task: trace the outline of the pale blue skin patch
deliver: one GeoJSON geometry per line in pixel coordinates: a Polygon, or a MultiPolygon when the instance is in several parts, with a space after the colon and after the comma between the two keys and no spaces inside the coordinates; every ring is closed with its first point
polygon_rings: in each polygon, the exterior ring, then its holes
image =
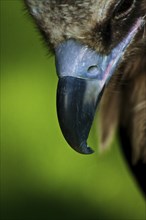
{"type": "Polygon", "coordinates": [[[68,76],[92,80],[93,79],[97,79],[102,85],[105,84],[108,79],[110,79],[113,74],[115,70],[115,69],[120,62],[126,50],[130,43],[133,39],[138,31],[138,30],[142,25],[144,22],[142,18],[139,18],[135,24],[124,39],[113,49],[112,49],[111,53],[107,55],[103,55],[91,49],[87,46],[79,43],[76,41],[72,39],[66,41],[62,43],[57,47],[55,51],[56,57],[56,65],[57,73],[59,77],[68,76]],[[94,68],[89,68],[92,67],[94,68]]]}

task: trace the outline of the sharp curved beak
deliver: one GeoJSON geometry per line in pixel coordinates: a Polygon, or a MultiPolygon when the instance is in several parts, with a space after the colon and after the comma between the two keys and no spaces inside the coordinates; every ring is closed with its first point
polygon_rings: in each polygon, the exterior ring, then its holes
{"type": "Polygon", "coordinates": [[[86,142],[92,123],[96,109],[96,107],[100,99],[102,91],[100,93],[96,87],[96,82],[91,80],[92,81],[85,79],[77,78],[70,76],[66,76],[64,77],[59,79],[57,94],[57,107],[58,117],[61,129],[64,136],[67,141],[71,147],[75,149],[78,152],[84,154],[89,154],[93,153],[93,150],[88,146],[86,142]]]}
{"type": "Polygon", "coordinates": [[[63,134],[66,140],[70,146],[78,152],[84,154],[90,154],[94,151],[87,145],[87,141],[90,130],[94,117],[96,109],[102,95],[104,89],[114,72],[122,58],[128,46],[134,37],[137,32],[138,28],[142,25],[142,19],[135,24],[126,37],[123,41],[112,50],[110,54],[106,55],[102,55],[92,50],[85,45],[83,45],[72,39],[66,41],[60,44],[56,49],[55,53],[57,74],[58,74],[59,80],[57,92],[57,110],[59,123],[63,134]]]}

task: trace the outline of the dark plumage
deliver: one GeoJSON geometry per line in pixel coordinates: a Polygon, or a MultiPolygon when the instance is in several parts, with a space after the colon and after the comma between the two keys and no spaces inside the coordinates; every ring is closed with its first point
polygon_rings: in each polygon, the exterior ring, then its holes
{"type": "MultiPolygon", "coordinates": [[[[108,146],[114,132],[117,129],[119,133],[119,137],[121,141],[121,146],[129,164],[136,176],[143,190],[146,191],[145,187],[144,176],[146,157],[146,30],[146,0],[83,0],[25,0],[26,5],[30,13],[33,17],[42,34],[43,34],[50,50],[56,53],[56,49],[60,43],[68,41],[68,39],[72,39],[82,45],[86,45],[98,54],[102,56],[108,56],[114,48],[122,42],[137,21],[141,21],[140,26],[137,22],[136,32],[123,53],[121,51],[121,57],[108,84],[105,87],[103,95],[101,99],[100,112],[100,121],[99,123],[101,132],[100,141],[101,150],[108,146]]],[[[76,150],[80,152],[77,148],[73,146],[76,150]]],[[[65,137],[69,143],[68,137],[65,137]]],[[[64,132],[64,127],[61,128],[64,132]]],[[[63,114],[62,112],[58,114],[63,114]]]]}

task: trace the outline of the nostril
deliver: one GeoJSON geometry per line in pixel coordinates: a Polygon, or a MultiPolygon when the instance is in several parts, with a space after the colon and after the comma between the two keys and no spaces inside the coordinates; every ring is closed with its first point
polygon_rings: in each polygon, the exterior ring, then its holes
{"type": "Polygon", "coordinates": [[[87,71],[87,75],[88,79],[100,79],[102,75],[102,70],[100,69],[100,65],[99,67],[96,63],[95,65],[93,65],[89,67],[88,67],[87,71]]]}
{"type": "Polygon", "coordinates": [[[89,67],[88,70],[89,73],[92,73],[99,68],[98,67],[97,65],[93,65],[89,67]]]}

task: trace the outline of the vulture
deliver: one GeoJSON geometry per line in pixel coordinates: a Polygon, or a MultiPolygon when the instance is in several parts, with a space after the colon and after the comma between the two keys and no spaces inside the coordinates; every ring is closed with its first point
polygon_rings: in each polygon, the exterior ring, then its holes
{"type": "Polygon", "coordinates": [[[55,58],[56,71],[59,78],[57,92],[57,113],[60,127],[64,137],[69,145],[76,151],[82,154],[90,154],[94,152],[87,144],[88,137],[97,108],[100,115],[98,122],[100,131],[99,140],[99,145],[101,150],[106,149],[109,145],[115,131],[118,133],[119,140],[123,154],[140,187],[145,194],[146,192],[145,174],[146,156],[146,0],[46,0],[24,0],[25,5],[27,10],[33,19],[35,24],[43,36],[49,50],[54,54],[55,58]]]}

